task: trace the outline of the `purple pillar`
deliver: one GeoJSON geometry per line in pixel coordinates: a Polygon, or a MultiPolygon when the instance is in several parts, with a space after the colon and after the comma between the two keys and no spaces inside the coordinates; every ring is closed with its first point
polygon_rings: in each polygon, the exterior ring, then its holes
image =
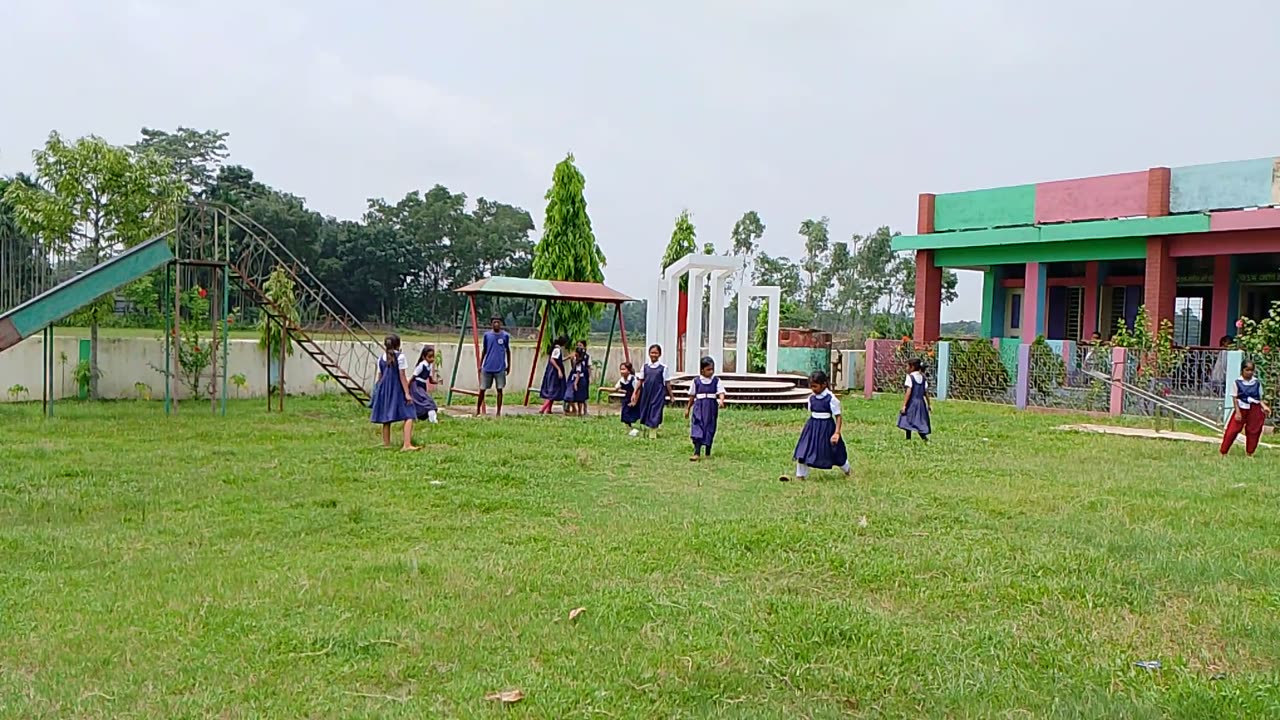
{"type": "Polygon", "coordinates": [[[1018,409],[1026,409],[1028,401],[1030,366],[1030,344],[1024,343],[1019,346],[1017,365],[1015,404],[1018,409]]]}

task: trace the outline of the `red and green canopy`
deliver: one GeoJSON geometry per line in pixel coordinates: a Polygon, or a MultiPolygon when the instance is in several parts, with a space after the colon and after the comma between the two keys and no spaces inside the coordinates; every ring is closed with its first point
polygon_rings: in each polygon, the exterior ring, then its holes
{"type": "Polygon", "coordinates": [[[457,289],[458,293],[472,295],[494,295],[514,297],[528,297],[549,300],[610,303],[630,302],[636,299],[600,283],[561,281],[496,276],[480,280],[457,289]]]}

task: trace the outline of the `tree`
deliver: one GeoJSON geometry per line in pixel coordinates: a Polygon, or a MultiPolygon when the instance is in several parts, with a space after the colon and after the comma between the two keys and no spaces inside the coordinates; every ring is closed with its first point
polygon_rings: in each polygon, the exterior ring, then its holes
{"type": "MultiPolygon", "coordinates": [[[[264,283],[263,292],[280,314],[290,323],[296,325],[299,320],[299,315],[295,284],[289,274],[280,266],[273,269],[264,283]]],[[[259,346],[267,351],[268,363],[276,363],[282,350],[289,356],[293,356],[293,346],[285,329],[277,322],[268,318],[265,313],[259,320],[259,346]]],[[[278,370],[279,376],[277,381],[280,386],[284,385],[284,363],[280,363],[278,370]]]]}
{"type": "Polygon", "coordinates": [[[742,217],[735,223],[731,233],[732,245],[731,254],[742,257],[749,263],[758,250],[759,242],[765,231],[765,226],[755,209],[744,213],[742,217]]]}
{"type": "Polygon", "coordinates": [[[818,220],[808,219],[802,222],[798,231],[805,239],[805,258],[803,269],[807,275],[806,294],[806,306],[813,315],[818,311],[825,289],[820,287],[815,281],[821,270],[824,258],[829,249],[829,219],[825,216],[818,220]]]}
{"type": "MultiPolygon", "coordinates": [[[[696,244],[696,230],[692,222],[688,209],[682,211],[676,220],[671,237],[661,261],[661,269],[665,270],[679,260],[697,251],[696,244]]],[[[680,289],[682,293],[687,292],[688,277],[684,276],[680,280],[680,289]]]]}
{"type": "MultiPolygon", "coordinates": [[[[148,152],[133,152],[91,135],[68,144],[56,133],[51,133],[44,148],[33,154],[36,171],[33,184],[11,183],[4,194],[15,210],[19,225],[30,234],[41,238],[44,251],[55,255],[76,256],[92,267],[120,249],[132,247],[157,234],[163,227],[173,222],[183,189],[166,160],[148,152]]],[[[90,397],[98,399],[98,328],[101,315],[110,310],[98,302],[91,311],[90,397]]]]}
{"type": "Polygon", "coordinates": [[[776,258],[762,252],[758,257],[754,269],[754,284],[764,286],[777,286],[781,288],[782,296],[793,298],[801,296],[802,284],[800,267],[788,258],[784,256],[776,258]]]}
{"type": "Polygon", "coordinates": [[[200,131],[180,126],[173,133],[144,127],[141,131],[142,139],[128,148],[132,151],[142,153],[150,151],[169,160],[174,170],[194,195],[201,195],[211,190],[222,164],[229,156],[226,141],[229,133],[212,130],[200,131]]]}
{"type": "Polygon", "coordinates": [[[46,252],[41,251],[39,239],[22,228],[18,221],[16,208],[6,199],[7,189],[12,184],[34,185],[29,178],[20,175],[11,179],[0,177],[0,268],[3,274],[0,278],[0,313],[13,308],[46,289],[50,283],[52,271],[46,252]]]}
{"type": "MultiPolygon", "coordinates": [[[[534,250],[532,266],[533,276],[538,279],[589,282],[602,282],[606,258],[596,242],[584,197],[585,177],[575,165],[573,154],[569,155],[555,167],[551,186],[546,193],[547,204],[542,237],[534,250]]],[[[546,342],[561,335],[583,339],[589,331],[592,319],[600,313],[600,306],[583,303],[550,303],[543,310],[549,314],[546,342]]]]}

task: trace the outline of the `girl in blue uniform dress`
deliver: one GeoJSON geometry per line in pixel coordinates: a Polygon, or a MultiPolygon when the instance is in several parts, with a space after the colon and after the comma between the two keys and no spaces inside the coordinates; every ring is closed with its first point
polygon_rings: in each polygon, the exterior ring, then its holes
{"type": "Polygon", "coordinates": [[[634,428],[634,424],[640,420],[639,397],[637,390],[638,380],[634,372],[634,368],[631,362],[627,361],[620,364],[620,378],[616,385],[616,389],[624,394],[621,401],[621,421],[628,427],[630,437],[636,437],[639,433],[638,429],[634,428]]]}
{"type": "Polygon", "coordinates": [[[640,382],[640,397],[638,405],[640,421],[652,439],[662,424],[665,404],[672,398],[670,384],[670,373],[667,366],[661,362],[662,348],[655,343],[648,350],[650,361],[643,366],[640,382]]]}
{"type": "Polygon", "coordinates": [[[564,358],[564,353],[568,343],[568,338],[561,336],[553,341],[540,389],[538,394],[544,401],[539,411],[540,414],[550,414],[555,401],[563,399],[565,394],[566,376],[564,358]]]}
{"type": "Polygon", "coordinates": [[[429,391],[431,384],[439,384],[439,379],[435,365],[435,349],[431,346],[426,344],[421,351],[418,363],[415,367],[410,383],[410,395],[414,404],[418,421],[425,420],[433,424],[438,423],[438,407],[429,391]]]}
{"type": "Polygon", "coordinates": [[[715,364],[711,357],[703,357],[700,362],[699,375],[693,379],[689,392],[689,402],[684,416],[691,417],[690,435],[694,450],[691,461],[699,461],[705,448],[706,456],[710,457],[717,428],[718,412],[725,404],[725,392],[719,378],[714,376],[715,364]]]}
{"type": "Polygon", "coordinates": [[[907,440],[911,439],[913,432],[918,433],[923,441],[927,443],[931,432],[930,411],[927,394],[928,384],[923,373],[923,364],[921,360],[912,358],[908,364],[909,371],[904,382],[905,391],[904,402],[897,424],[899,428],[905,431],[907,440]]]}
{"type": "Polygon", "coordinates": [[[588,402],[590,397],[591,377],[591,359],[587,349],[586,340],[579,340],[576,345],[582,368],[582,379],[575,391],[574,402],[577,406],[578,413],[584,416],[588,414],[588,402]]]}
{"type": "MultiPolygon", "coordinates": [[[[843,425],[840,402],[829,390],[827,373],[816,370],[810,377],[811,396],[808,401],[810,416],[803,429],[793,454],[796,465],[796,479],[806,479],[809,468],[828,469],[837,467],[847,476],[852,472],[842,434],[843,425]]],[[[787,480],[785,475],[780,480],[787,480]]]]}
{"type": "Polygon", "coordinates": [[[382,425],[383,445],[391,448],[391,425],[397,422],[404,422],[402,451],[413,451],[418,449],[412,442],[412,428],[416,413],[410,391],[407,373],[407,360],[400,351],[401,341],[396,334],[388,334],[384,340],[385,356],[379,359],[379,374],[371,402],[371,422],[382,425]]]}
{"type": "Polygon", "coordinates": [[[582,361],[579,351],[575,349],[570,355],[569,374],[565,386],[564,398],[565,404],[565,411],[567,415],[578,415],[577,399],[579,385],[583,383],[582,370],[582,361]]]}

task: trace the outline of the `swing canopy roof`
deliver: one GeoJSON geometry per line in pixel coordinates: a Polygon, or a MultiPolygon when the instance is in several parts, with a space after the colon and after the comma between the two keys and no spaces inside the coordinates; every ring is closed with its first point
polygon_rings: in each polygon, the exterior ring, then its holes
{"type": "Polygon", "coordinates": [[[525,297],[556,301],[581,302],[593,302],[617,304],[636,300],[601,283],[559,281],[499,276],[492,276],[459,288],[454,292],[470,295],[487,295],[525,297]]]}

